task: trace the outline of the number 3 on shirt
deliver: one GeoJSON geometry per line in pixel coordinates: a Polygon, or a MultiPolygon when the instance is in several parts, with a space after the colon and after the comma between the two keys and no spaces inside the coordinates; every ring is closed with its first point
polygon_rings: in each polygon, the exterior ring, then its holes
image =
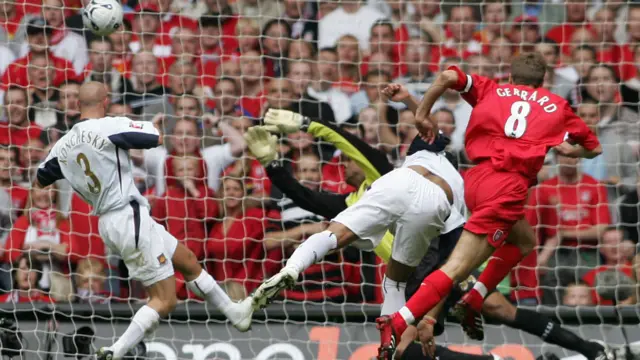
{"type": "Polygon", "coordinates": [[[101,190],[101,183],[97,177],[90,168],[90,164],[88,159],[84,153],[80,153],[77,157],[76,162],[83,168],[85,176],[89,177],[92,183],[87,182],[87,186],[90,192],[94,194],[99,194],[101,190]]]}
{"type": "Polygon", "coordinates": [[[527,124],[527,120],[526,118],[529,114],[531,110],[531,106],[528,102],[522,101],[517,101],[512,104],[511,109],[511,113],[506,122],[504,129],[506,136],[513,138],[519,138],[523,136],[526,130],[527,124]]]}

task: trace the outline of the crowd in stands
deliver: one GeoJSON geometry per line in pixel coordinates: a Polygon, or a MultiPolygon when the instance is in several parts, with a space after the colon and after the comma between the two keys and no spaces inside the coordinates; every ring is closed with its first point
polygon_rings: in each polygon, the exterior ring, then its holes
{"type": "MultiPolygon", "coordinates": [[[[80,9],[88,0],[5,0],[0,3],[0,264],[0,302],[118,302],[146,298],[139,283],[129,280],[125,265],[102,244],[92,209],[62,181],[44,190],[31,189],[36,170],[51,146],[81,119],[77,102],[80,85],[87,81],[102,81],[110,94],[109,114],[145,121],[162,121],[165,145],[145,151],[130,151],[138,189],[149,199],[152,216],[189,247],[234,299],[241,299],[283,266],[284,259],[307,237],[322,230],[329,220],[299,207],[273,184],[264,166],[250,155],[243,135],[270,108],[287,109],[322,120],[356,136],[396,165],[401,164],[416,133],[413,113],[380,93],[385,84],[401,83],[420,99],[438,72],[452,65],[505,84],[508,80],[510,58],[522,52],[540,51],[549,65],[544,87],[568,100],[580,117],[595,131],[605,151],[601,157],[580,161],[551,153],[528,200],[527,217],[536,230],[540,247],[517,267],[501,288],[514,302],[526,304],[605,305],[614,303],[598,295],[598,286],[620,286],[615,304],[636,303],[637,251],[640,228],[640,0],[445,1],[423,0],[123,0],[126,18],[120,30],[104,38],[83,29],[80,9]]],[[[301,284],[283,296],[292,301],[376,303],[382,300],[379,286],[384,265],[371,253],[351,248],[332,254],[305,272],[301,284]]],[[[334,146],[303,131],[278,138],[280,158],[300,184],[314,191],[343,194],[355,191],[363,180],[352,161],[334,146]]],[[[464,153],[464,134],[472,108],[455,92],[448,92],[437,102],[432,115],[451,142],[448,149],[455,156],[462,173],[471,166],[464,153]]],[[[193,298],[178,275],[179,298],[193,298]]]]}

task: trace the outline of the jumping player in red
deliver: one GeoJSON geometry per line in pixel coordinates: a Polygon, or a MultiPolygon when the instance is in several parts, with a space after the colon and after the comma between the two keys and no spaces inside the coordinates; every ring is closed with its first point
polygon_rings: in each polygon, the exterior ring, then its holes
{"type": "MultiPolygon", "coordinates": [[[[434,103],[445,91],[452,89],[460,92],[462,96],[473,108],[465,137],[465,146],[468,157],[476,165],[465,174],[465,200],[471,215],[455,248],[445,265],[425,278],[420,288],[399,312],[376,319],[381,335],[380,359],[389,359],[393,356],[396,340],[409,325],[425,317],[424,321],[432,322],[454,284],[467,278],[471,272],[492,256],[473,289],[454,306],[454,313],[469,336],[475,339],[483,339],[481,310],[484,299],[523,257],[532,251],[536,243],[532,228],[523,217],[529,187],[534,184],[548,151],[552,148],[566,156],[592,158],[603,152],[596,137],[570,107],[566,100],[542,88],[547,65],[539,53],[526,53],[512,60],[509,84],[499,85],[485,77],[466,74],[455,66],[441,73],[425,94],[415,117],[421,122],[419,129],[425,141],[433,143],[438,125],[429,117],[434,103]]],[[[430,338],[424,346],[432,346],[430,338]]]]}

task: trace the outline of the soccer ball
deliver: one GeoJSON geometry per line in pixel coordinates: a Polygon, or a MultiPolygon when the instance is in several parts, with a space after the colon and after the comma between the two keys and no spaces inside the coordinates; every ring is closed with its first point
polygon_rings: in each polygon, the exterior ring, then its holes
{"type": "Polygon", "coordinates": [[[117,30],[122,25],[123,17],[123,10],[121,4],[116,0],[91,0],[83,10],[82,16],[85,27],[89,29],[97,35],[105,36],[110,34],[117,30]]]}

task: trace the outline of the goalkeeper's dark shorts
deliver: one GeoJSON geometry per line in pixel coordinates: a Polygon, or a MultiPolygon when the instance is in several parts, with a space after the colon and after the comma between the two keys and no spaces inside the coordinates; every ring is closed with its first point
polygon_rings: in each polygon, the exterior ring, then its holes
{"type": "MultiPolygon", "coordinates": [[[[456,229],[433,240],[431,243],[427,253],[407,282],[405,295],[407,300],[419,289],[423,280],[430,274],[441,267],[446,261],[452,252],[458,241],[463,231],[463,226],[456,229]]],[[[445,319],[451,307],[457,303],[465,293],[473,287],[480,273],[480,270],[474,270],[468,279],[454,286],[446,301],[443,309],[440,313],[437,323],[434,328],[434,332],[436,336],[442,334],[444,330],[445,319]]]]}

